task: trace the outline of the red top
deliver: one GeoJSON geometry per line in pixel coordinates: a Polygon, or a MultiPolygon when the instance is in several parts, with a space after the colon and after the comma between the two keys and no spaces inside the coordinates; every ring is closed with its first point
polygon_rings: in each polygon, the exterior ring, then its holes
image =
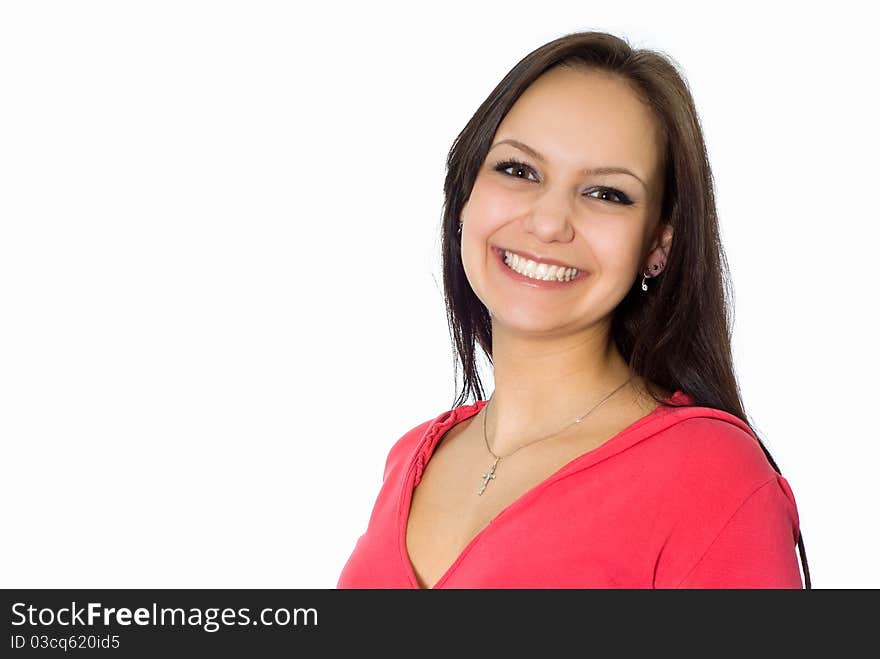
{"type": "MultiPolygon", "coordinates": [[[[507,506],[471,540],[433,588],[803,588],[796,551],[799,523],[796,503],[788,481],[773,470],[748,426],[730,413],[696,405],[690,396],[678,390],[667,401],[690,406],[672,409],[661,405],[596,448],[578,456],[507,506]]],[[[419,588],[404,542],[412,493],[439,440],[454,424],[478,413],[487,402],[482,400],[446,412],[407,431],[389,450],[382,485],[367,525],[340,575],[336,588],[419,588]]]]}

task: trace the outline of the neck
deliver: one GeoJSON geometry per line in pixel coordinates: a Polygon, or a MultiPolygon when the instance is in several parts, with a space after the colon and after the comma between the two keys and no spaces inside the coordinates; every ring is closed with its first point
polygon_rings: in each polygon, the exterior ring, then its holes
{"type": "Polygon", "coordinates": [[[494,390],[489,408],[488,430],[494,453],[505,455],[540,437],[556,433],[586,413],[614,390],[619,389],[582,421],[585,425],[594,415],[598,416],[618,399],[630,399],[640,379],[634,376],[630,382],[618,389],[633,373],[613,343],[606,329],[561,337],[536,339],[534,335],[510,334],[493,326],[492,360],[494,373],[494,390]]]}

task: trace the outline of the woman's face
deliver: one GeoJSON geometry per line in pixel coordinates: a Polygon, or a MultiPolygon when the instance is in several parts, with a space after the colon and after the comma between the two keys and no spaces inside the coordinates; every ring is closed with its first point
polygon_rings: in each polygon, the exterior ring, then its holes
{"type": "Polygon", "coordinates": [[[581,330],[609,316],[647,265],[664,261],[672,231],[669,226],[661,246],[658,226],[662,187],[661,138],[650,112],[622,81],[601,73],[559,68],[546,72],[521,95],[498,128],[462,214],[462,260],[470,285],[497,323],[515,331],[555,333],[581,330]],[[518,265],[526,274],[518,274],[505,264],[505,250],[522,255],[518,265]],[[544,282],[527,276],[533,266],[535,276],[556,276],[554,282],[544,282]],[[569,281],[562,281],[570,272],[553,263],[575,268],[579,274],[569,281]],[[622,168],[632,172],[598,172],[599,168],[622,168]]]}

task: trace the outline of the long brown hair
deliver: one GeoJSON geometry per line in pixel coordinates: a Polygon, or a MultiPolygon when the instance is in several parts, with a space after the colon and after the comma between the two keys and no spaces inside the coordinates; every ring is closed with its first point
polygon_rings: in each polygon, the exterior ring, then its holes
{"type": "MultiPolygon", "coordinates": [[[[535,49],[515,65],[486,98],[456,138],[447,156],[441,243],[444,289],[448,324],[456,355],[455,380],[461,365],[462,385],[452,406],[463,405],[472,394],[476,399],[485,398],[476,361],[477,344],[492,363],[492,332],[489,312],[472,290],[463,268],[458,227],[460,216],[501,121],[528,86],[552,67],[561,66],[608,72],[625,82],[654,113],[666,144],[662,159],[665,178],[660,221],[672,224],[674,235],[665,268],[644,293],[638,277],[613,314],[611,331],[618,350],[634,372],[644,378],[656,403],[668,404],[650,385],[687,392],[698,405],[724,410],[744,421],[758,437],[744,410],[732,360],[729,300],[732,294],[727,263],[719,235],[711,169],[697,112],[687,83],[671,57],[651,50],[633,48],[623,39],[607,33],[591,31],[567,34],[535,49]]],[[[812,587],[802,535],[798,537],[798,544],[807,590],[812,587]]],[[[782,474],[763,442],[757,439],[771,465],[782,474]]]]}

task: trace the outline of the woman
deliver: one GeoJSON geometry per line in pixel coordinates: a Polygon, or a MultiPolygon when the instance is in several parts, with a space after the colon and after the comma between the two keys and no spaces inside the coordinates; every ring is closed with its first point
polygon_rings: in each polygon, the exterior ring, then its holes
{"type": "Polygon", "coordinates": [[[798,544],[807,589],[809,574],[793,492],[745,418],[732,363],[723,262],[708,160],[692,96],[673,64],[656,52],[632,49],[624,40],[602,32],[565,35],[532,52],[511,70],[473,116],[449,152],[442,242],[445,291],[450,328],[463,369],[463,387],[452,408],[406,432],[389,450],[383,484],[366,529],[341,573],[338,588],[802,588],[795,548],[798,544]],[[494,392],[485,401],[474,358],[476,343],[487,355],[494,371],[494,392]],[[463,404],[472,392],[477,402],[463,404]]]}

